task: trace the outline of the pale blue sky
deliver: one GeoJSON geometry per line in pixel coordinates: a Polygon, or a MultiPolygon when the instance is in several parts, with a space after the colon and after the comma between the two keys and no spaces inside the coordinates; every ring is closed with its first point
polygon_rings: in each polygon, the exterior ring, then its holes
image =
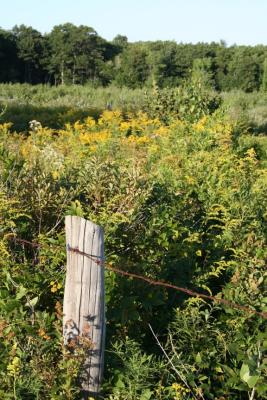
{"type": "Polygon", "coordinates": [[[174,40],[185,43],[190,42],[195,43],[201,41],[207,42],[225,40],[229,46],[234,43],[251,45],[260,44],[267,44],[267,0],[38,0],[6,0],[1,3],[0,20],[0,28],[10,29],[16,24],[30,25],[42,32],[49,32],[54,25],[69,22],[91,26],[104,38],[111,40],[118,34],[126,35],[130,41],[147,40],[174,40]]]}

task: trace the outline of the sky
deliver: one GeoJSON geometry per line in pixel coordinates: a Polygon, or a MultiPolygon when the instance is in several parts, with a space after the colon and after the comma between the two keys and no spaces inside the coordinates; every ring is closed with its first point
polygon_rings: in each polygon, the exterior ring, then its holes
{"type": "Polygon", "coordinates": [[[2,0],[0,15],[0,27],[4,29],[11,29],[14,25],[24,24],[33,27],[43,33],[50,32],[55,25],[71,22],[76,25],[86,25],[95,29],[99,35],[108,40],[112,40],[117,34],[126,35],[130,42],[142,40],[173,40],[185,43],[210,42],[224,40],[228,46],[233,44],[244,45],[267,44],[267,0],[38,0],[2,0]]]}

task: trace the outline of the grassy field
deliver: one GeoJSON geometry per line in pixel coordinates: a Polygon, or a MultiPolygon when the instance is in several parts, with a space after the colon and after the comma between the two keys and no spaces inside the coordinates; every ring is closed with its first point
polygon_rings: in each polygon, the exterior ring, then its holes
{"type": "Polygon", "coordinates": [[[104,227],[106,261],[115,267],[155,280],[161,280],[212,297],[205,299],[105,272],[107,319],[106,359],[102,398],[110,400],[232,400],[267,399],[266,364],[266,336],[267,180],[267,149],[265,97],[260,94],[231,93],[223,95],[223,102],[219,108],[210,110],[205,93],[194,103],[193,99],[178,103],[184,108],[176,114],[167,93],[153,99],[146,113],[144,92],[112,88],[60,87],[56,88],[2,85],[0,91],[3,110],[0,130],[0,398],[23,400],[79,400],[79,374],[86,352],[81,342],[73,348],[62,345],[62,307],[66,258],[64,228],[64,215],[80,215],[104,227]],[[163,354],[149,328],[150,324],[169,358],[163,354]],[[40,244],[33,247],[21,240],[40,244]],[[33,124],[29,127],[32,119],[42,122],[33,124]]]}
{"type": "MultiPolygon", "coordinates": [[[[89,115],[98,117],[104,109],[122,110],[122,112],[137,111],[143,110],[146,102],[146,90],[137,89],[119,88],[111,86],[106,88],[95,88],[88,86],[62,86],[52,87],[44,85],[39,85],[33,86],[25,84],[0,84],[0,107],[6,111],[0,119],[4,122],[13,122],[13,129],[18,131],[27,130],[29,121],[36,119],[46,126],[54,128],[64,127],[65,123],[82,119],[89,115]]],[[[223,104],[233,121],[238,121],[244,124],[244,127],[253,133],[260,134],[267,134],[267,93],[246,93],[239,91],[234,91],[226,93],[222,93],[223,104]]]]}
{"type": "Polygon", "coordinates": [[[231,91],[233,92],[223,93],[222,95],[224,102],[225,106],[229,109],[229,114],[235,122],[237,120],[243,121],[245,129],[246,127],[250,132],[258,134],[267,134],[267,93],[263,93],[259,92],[255,93],[246,93],[239,91],[231,91]]]}
{"type": "Polygon", "coordinates": [[[33,86],[25,84],[22,85],[18,84],[11,85],[0,84],[0,104],[2,108],[6,108],[5,113],[1,119],[6,122],[12,122],[16,130],[20,131],[28,129],[28,121],[36,119],[46,126],[56,128],[63,127],[65,123],[72,122],[84,118],[89,115],[98,117],[103,110],[109,108],[127,111],[141,110],[144,103],[144,92],[141,90],[132,90],[125,88],[122,89],[114,87],[104,88],[95,88],[83,86],[63,86],[53,87],[42,85],[33,86]]]}

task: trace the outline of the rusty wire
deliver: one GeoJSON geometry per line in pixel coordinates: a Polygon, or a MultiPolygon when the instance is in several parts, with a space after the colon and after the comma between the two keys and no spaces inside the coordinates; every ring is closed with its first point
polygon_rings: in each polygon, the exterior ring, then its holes
{"type": "MultiPolygon", "coordinates": [[[[82,251],[77,248],[74,248],[67,244],[67,250],[80,255],[86,257],[90,259],[98,265],[102,266],[111,271],[115,273],[126,277],[135,279],[143,281],[151,285],[155,286],[159,286],[171,289],[182,292],[190,296],[204,299],[213,301],[222,304],[231,308],[236,309],[251,314],[257,315],[267,320],[267,312],[260,312],[252,309],[247,306],[241,305],[219,297],[203,294],[196,291],[186,288],[177,286],[167,282],[159,280],[154,280],[139,274],[132,273],[115,267],[108,263],[106,261],[95,255],[89,254],[82,251]]],[[[44,246],[39,243],[13,237],[14,242],[29,245],[39,249],[44,246]]],[[[57,247],[63,247],[61,245],[49,244],[50,246],[57,247]]]]}

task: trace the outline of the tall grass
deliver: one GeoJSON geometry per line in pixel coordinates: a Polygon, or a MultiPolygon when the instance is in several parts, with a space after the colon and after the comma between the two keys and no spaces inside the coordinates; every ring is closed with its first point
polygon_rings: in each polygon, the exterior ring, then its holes
{"type": "Polygon", "coordinates": [[[141,89],[137,89],[119,88],[114,86],[94,88],[94,87],[87,85],[83,86],[79,85],[65,86],[58,86],[40,85],[32,86],[28,84],[0,84],[0,102],[17,102],[20,104],[31,104],[37,106],[51,106],[49,107],[65,106],[79,108],[96,108],[103,109],[107,107],[110,107],[118,109],[131,109],[142,108],[144,100],[144,91],[141,89]]]}
{"type": "Polygon", "coordinates": [[[251,132],[259,134],[261,133],[266,134],[267,132],[267,93],[261,92],[246,93],[238,90],[222,94],[224,104],[227,109],[229,114],[234,121],[243,121],[244,125],[247,125],[251,132]]]}
{"type": "Polygon", "coordinates": [[[6,111],[0,117],[0,122],[12,122],[12,129],[21,132],[27,130],[30,121],[35,119],[39,121],[44,125],[53,128],[62,128],[66,122],[74,122],[90,115],[96,118],[106,109],[118,109],[124,112],[139,110],[143,109],[145,98],[145,92],[140,89],[133,90],[126,88],[119,88],[112,86],[106,88],[76,85],[72,86],[62,86],[52,87],[48,85],[40,85],[32,86],[28,84],[0,84],[0,114],[2,109],[6,111]]]}
{"type": "MultiPolygon", "coordinates": [[[[89,85],[81,86],[82,85],[62,86],[38,85],[33,86],[28,84],[0,84],[0,114],[1,122],[12,122],[14,130],[21,131],[26,130],[28,126],[28,122],[33,119],[37,119],[45,125],[55,128],[61,127],[67,122],[73,122],[86,116],[90,115],[96,117],[105,109],[117,109],[123,112],[143,110],[146,102],[145,89],[130,89],[125,87],[121,88],[112,85],[108,87],[93,87],[89,85]],[[1,117],[1,110],[6,107],[5,113],[1,117]]],[[[232,119],[232,120],[242,124],[253,133],[260,134],[267,134],[267,93],[260,92],[248,93],[236,90],[222,94],[223,106],[232,119]]]]}

